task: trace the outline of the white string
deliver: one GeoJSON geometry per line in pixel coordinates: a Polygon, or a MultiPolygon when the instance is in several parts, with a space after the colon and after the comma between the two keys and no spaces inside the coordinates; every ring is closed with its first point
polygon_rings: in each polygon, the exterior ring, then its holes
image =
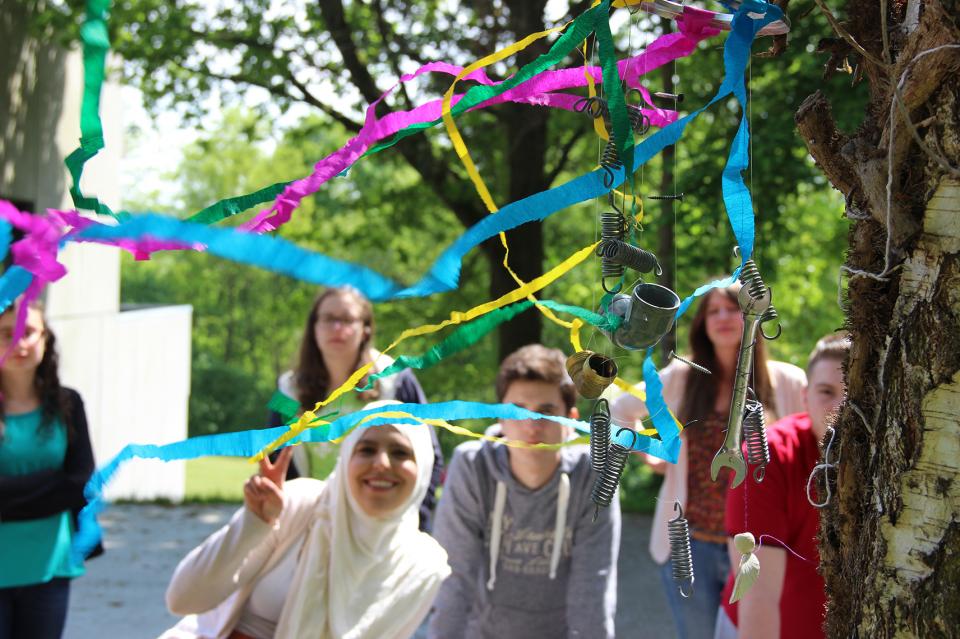
{"type": "Polygon", "coordinates": [[[806,493],[808,501],[811,505],[817,508],[822,508],[828,505],[832,498],[829,477],[827,473],[830,468],[836,468],[836,465],[830,462],[830,454],[835,436],[835,429],[832,427],[826,427],[830,438],[825,450],[824,459],[824,463],[816,465],[809,476],[806,488],[806,493]],[[824,484],[826,488],[826,497],[824,501],[820,503],[815,502],[811,495],[811,486],[817,473],[821,469],[823,470],[825,479],[824,484]]]}
{"type": "MultiPolygon", "coordinates": [[[[959,49],[960,45],[956,44],[945,44],[921,52],[911,59],[904,69],[900,76],[891,101],[889,116],[888,161],[888,174],[886,186],[886,236],[884,262],[884,268],[882,272],[876,273],[850,267],[845,265],[840,267],[841,272],[845,271],[851,274],[851,279],[858,277],[866,277],[883,282],[889,281],[889,276],[897,267],[891,267],[892,255],[892,195],[893,173],[893,152],[896,121],[894,115],[895,109],[900,103],[900,94],[907,74],[913,65],[923,57],[944,49],[959,49]]],[[[944,168],[949,172],[960,175],[960,170],[953,167],[942,158],[935,154],[920,141],[920,146],[944,168]]],[[[909,121],[908,114],[904,114],[905,118],[909,121]]]]}

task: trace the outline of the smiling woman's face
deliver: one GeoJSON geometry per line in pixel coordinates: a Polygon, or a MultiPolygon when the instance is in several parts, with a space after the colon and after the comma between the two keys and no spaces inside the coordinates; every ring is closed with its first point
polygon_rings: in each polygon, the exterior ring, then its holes
{"type": "Polygon", "coordinates": [[[347,469],[348,484],[353,495],[359,505],[366,514],[376,518],[388,516],[402,506],[414,489],[417,478],[417,465],[412,446],[408,438],[390,426],[367,427],[353,449],[347,469]]]}

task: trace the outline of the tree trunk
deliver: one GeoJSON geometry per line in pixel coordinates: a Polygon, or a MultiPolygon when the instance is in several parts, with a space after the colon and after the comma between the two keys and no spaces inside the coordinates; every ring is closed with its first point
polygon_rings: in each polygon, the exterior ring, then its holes
{"type": "MultiPolygon", "coordinates": [[[[503,107],[503,115],[507,138],[508,177],[507,202],[513,202],[549,188],[546,165],[548,111],[523,105],[510,104],[503,107]]],[[[533,221],[506,233],[510,248],[509,265],[521,280],[528,282],[542,274],[544,255],[543,224],[533,221]]],[[[530,309],[499,328],[499,357],[500,361],[521,346],[540,341],[542,324],[539,310],[530,309]]],[[[509,9],[508,22],[510,30],[519,38],[543,30],[544,1],[514,0],[506,3],[509,9]]],[[[499,238],[494,238],[483,244],[484,251],[491,264],[490,296],[495,299],[519,286],[502,265],[504,252],[499,238]]],[[[520,52],[517,57],[517,67],[526,64],[546,50],[542,41],[520,52]]]]}
{"type": "Polygon", "coordinates": [[[824,173],[847,198],[847,216],[853,220],[848,253],[848,324],[854,342],[847,367],[848,397],[839,418],[833,456],[839,471],[830,477],[834,496],[821,515],[821,564],[828,594],[827,635],[833,637],[956,637],[960,625],[960,386],[960,171],[960,46],[916,57],[941,45],[960,45],[956,1],[917,0],[901,3],[853,0],[847,4],[845,29],[874,59],[859,62],[872,90],[865,120],[852,138],[836,131],[826,99],[818,92],[803,102],[796,117],[799,130],[824,173]],[[891,102],[900,77],[904,109],[895,108],[891,127],[891,102]],[[889,214],[887,207],[887,178],[892,175],[889,214]],[[911,132],[913,126],[929,152],[920,147],[911,132]]]}
{"type": "MultiPolygon", "coordinates": [[[[544,166],[547,135],[547,121],[543,111],[513,105],[506,114],[510,148],[508,153],[509,185],[509,201],[516,201],[547,188],[544,166]]],[[[505,233],[510,247],[509,265],[521,280],[527,282],[539,276],[543,268],[544,252],[543,225],[539,222],[531,222],[505,233]]],[[[541,313],[535,308],[520,314],[499,329],[499,356],[501,360],[521,346],[541,341],[541,313]]],[[[491,238],[483,246],[491,265],[490,298],[495,299],[519,286],[503,266],[504,250],[499,238],[491,238]]]]}

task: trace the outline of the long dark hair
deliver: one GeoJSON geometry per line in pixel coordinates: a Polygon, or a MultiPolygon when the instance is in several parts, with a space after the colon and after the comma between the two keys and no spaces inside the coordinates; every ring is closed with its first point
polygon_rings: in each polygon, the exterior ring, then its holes
{"type": "MultiPolygon", "coordinates": [[[[56,337],[46,319],[42,302],[35,300],[29,304],[29,308],[40,313],[43,325],[44,354],[35,372],[33,386],[40,404],[41,414],[41,432],[49,431],[58,417],[62,420],[66,429],[68,438],[74,436],[70,418],[70,406],[67,396],[59,380],[59,360],[56,337]]],[[[3,436],[5,407],[0,400],[0,440],[3,436]]],[[[15,312],[19,304],[9,306],[0,316],[15,312]]]]}
{"type": "MultiPolygon", "coordinates": [[[[326,288],[315,300],[308,316],[301,341],[297,366],[294,371],[294,380],[298,394],[297,398],[303,410],[310,410],[330,392],[330,375],[324,362],[320,347],[316,340],[315,327],[319,318],[320,307],[325,300],[334,296],[351,297],[360,305],[364,336],[361,341],[353,368],[355,370],[369,361],[369,350],[373,341],[375,327],[372,304],[365,296],[353,287],[326,288]]],[[[375,384],[371,390],[359,394],[362,401],[369,402],[379,398],[379,385],[375,384]]],[[[361,385],[366,383],[361,379],[361,385]]]]}
{"type": "MultiPolygon", "coordinates": [[[[719,365],[714,347],[707,334],[706,327],[708,303],[713,295],[724,295],[738,305],[737,296],[740,286],[737,282],[733,286],[723,289],[714,289],[703,297],[692,320],[689,335],[689,346],[692,360],[715,373],[711,376],[689,367],[682,403],[677,415],[683,423],[704,418],[713,413],[718,391],[717,380],[719,365]]],[[[763,338],[758,337],[754,351],[754,365],[749,383],[760,401],[768,411],[776,412],[775,400],[767,366],[768,360],[763,338]]]]}

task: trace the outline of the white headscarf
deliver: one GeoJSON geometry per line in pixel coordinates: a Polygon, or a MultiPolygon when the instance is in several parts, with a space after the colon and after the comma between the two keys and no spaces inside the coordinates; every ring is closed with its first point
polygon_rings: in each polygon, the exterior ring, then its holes
{"type": "MultiPolygon", "coordinates": [[[[419,531],[419,508],[430,482],[434,457],[429,425],[391,425],[409,440],[417,465],[417,479],[412,493],[401,506],[387,517],[374,518],[364,513],[351,492],[347,476],[347,467],[355,447],[366,428],[356,428],[343,440],[335,470],[327,481],[314,523],[307,533],[307,538],[293,583],[298,585],[287,597],[276,636],[303,639],[373,639],[410,637],[429,609],[442,581],[450,572],[445,551],[432,537],[419,531]]],[[[364,409],[384,407],[398,402],[390,400],[369,403],[364,409]]]]}

